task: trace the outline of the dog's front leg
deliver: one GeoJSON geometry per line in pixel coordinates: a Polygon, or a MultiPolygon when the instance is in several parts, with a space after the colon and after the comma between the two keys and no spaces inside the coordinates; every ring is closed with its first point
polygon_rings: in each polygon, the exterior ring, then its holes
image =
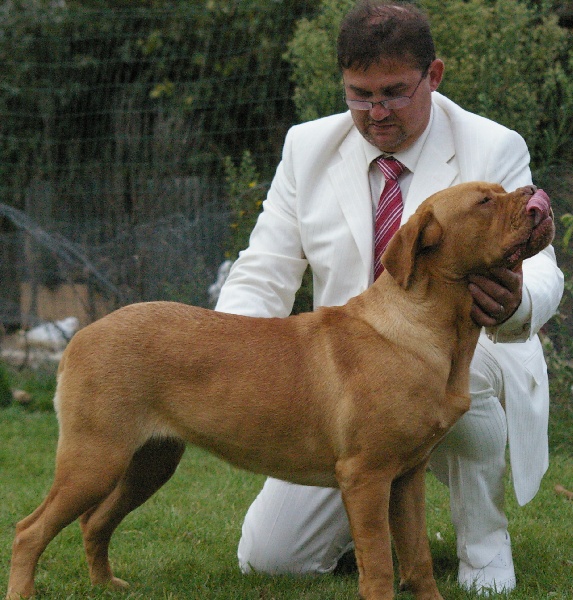
{"type": "Polygon", "coordinates": [[[399,563],[400,575],[400,588],[412,592],[416,600],[444,600],[438,590],[433,574],[432,560],[430,552],[427,534],[425,511],[425,476],[427,461],[424,462],[394,481],[392,485],[389,510],[390,518],[390,526],[399,563]]]}
{"type": "Polygon", "coordinates": [[[359,574],[359,589],[361,597],[367,600],[390,600],[394,599],[393,580],[393,572],[390,533],[388,518],[388,508],[392,478],[386,473],[376,470],[367,470],[360,467],[355,458],[347,461],[338,461],[336,472],[344,503],[350,522],[359,574]]]}

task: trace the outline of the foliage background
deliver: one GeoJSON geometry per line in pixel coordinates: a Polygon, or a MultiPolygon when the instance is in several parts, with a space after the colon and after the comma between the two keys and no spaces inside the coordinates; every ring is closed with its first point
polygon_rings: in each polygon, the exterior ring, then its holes
{"type": "Polygon", "coordinates": [[[190,302],[206,304],[206,296],[194,288],[198,279],[205,290],[222,259],[229,222],[228,192],[224,181],[224,158],[231,155],[238,162],[243,151],[249,150],[267,179],[280,155],[281,142],[288,127],[296,120],[288,64],[281,56],[298,18],[312,9],[307,0],[184,0],[173,2],[61,1],[15,1],[0,4],[0,227],[0,278],[7,283],[0,292],[0,313],[4,322],[19,322],[20,283],[55,288],[62,284],[87,284],[92,305],[102,296],[116,306],[134,301],[188,296],[190,302]],[[62,242],[74,250],[74,260],[63,259],[62,242]],[[39,235],[36,225],[51,237],[39,235]]]}

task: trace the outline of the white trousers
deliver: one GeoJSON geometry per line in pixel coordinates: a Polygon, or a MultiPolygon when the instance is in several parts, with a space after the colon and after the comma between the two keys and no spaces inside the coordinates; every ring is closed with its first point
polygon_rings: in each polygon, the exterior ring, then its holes
{"type": "MultiPolygon", "coordinates": [[[[504,543],[507,521],[504,511],[505,452],[507,443],[507,425],[503,406],[503,381],[500,367],[487,350],[478,344],[472,363],[470,388],[471,396],[471,409],[460,419],[434,451],[429,465],[438,479],[449,486],[452,522],[456,533],[458,557],[476,568],[483,567],[492,560],[504,543]]],[[[349,524],[338,489],[303,486],[269,478],[246,514],[238,549],[239,566],[244,572],[255,571],[273,574],[319,574],[333,571],[340,557],[353,546],[349,524]]]]}

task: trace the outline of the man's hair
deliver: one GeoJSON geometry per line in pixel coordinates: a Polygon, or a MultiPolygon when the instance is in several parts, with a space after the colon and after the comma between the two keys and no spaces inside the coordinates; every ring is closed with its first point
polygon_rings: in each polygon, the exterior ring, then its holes
{"type": "Polygon", "coordinates": [[[434,44],[430,29],[429,20],[423,12],[410,2],[375,0],[360,0],[352,10],[346,15],[341,24],[337,45],[338,65],[341,70],[348,69],[366,70],[381,59],[394,59],[411,62],[413,67],[425,71],[436,57],[434,44]]]}

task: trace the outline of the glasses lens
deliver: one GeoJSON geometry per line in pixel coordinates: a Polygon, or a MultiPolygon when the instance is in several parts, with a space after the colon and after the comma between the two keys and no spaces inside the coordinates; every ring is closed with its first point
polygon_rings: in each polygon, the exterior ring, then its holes
{"type": "Polygon", "coordinates": [[[368,101],[364,101],[345,99],[347,105],[350,109],[366,111],[372,109],[374,105],[381,104],[386,108],[391,110],[403,108],[410,104],[410,97],[397,97],[399,98],[390,99],[382,102],[372,103],[368,101]]]}
{"type": "Polygon", "coordinates": [[[346,99],[346,103],[350,109],[357,110],[369,110],[372,108],[372,104],[370,102],[366,101],[350,100],[346,99]]]}
{"type": "Polygon", "coordinates": [[[398,109],[403,108],[410,104],[412,98],[405,96],[387,100],[385,103],[386,108],[391,109],[398,109]]]}

